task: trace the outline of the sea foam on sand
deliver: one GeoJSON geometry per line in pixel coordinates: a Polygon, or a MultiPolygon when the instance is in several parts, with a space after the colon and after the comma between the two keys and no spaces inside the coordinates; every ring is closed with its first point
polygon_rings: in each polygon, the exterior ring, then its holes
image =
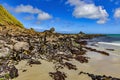
{"type": "Polygon", "coordinates": [[[103,44],[108,45],[119,46],[120,46],[120,43],[115,43],[103,42],[98,42],[98,44],[103,44]]]}

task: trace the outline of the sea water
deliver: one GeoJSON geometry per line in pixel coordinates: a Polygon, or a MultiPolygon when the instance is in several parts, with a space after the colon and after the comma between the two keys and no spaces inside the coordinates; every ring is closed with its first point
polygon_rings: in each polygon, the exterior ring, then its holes
{"type": "Polygon", "coordinates": [[[105,41],[99,42],[97,43],[103,44],[116,46],[120,47],[120,34],[107,34],[106,37],[103,37],[107,40],[105,41]]]}
{"type": "Polygon", "coordinates": [[[107,34],[106,36],[98,37],[91,40],[90,41],[94,43],[102,44],[106,45],[111,46],[111,45],[120,47],[120,34],[107,34]]]}

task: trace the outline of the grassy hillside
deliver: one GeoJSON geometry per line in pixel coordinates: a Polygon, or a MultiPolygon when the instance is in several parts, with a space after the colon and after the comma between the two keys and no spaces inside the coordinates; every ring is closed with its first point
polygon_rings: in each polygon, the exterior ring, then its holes
{"type": "Polygon", "coordinates": [[[0,26],[4,26],[13,25],[14,26],[23,28],[23,24],[22,24],[13,16],[1,5],[0,6],[0,26]]]}

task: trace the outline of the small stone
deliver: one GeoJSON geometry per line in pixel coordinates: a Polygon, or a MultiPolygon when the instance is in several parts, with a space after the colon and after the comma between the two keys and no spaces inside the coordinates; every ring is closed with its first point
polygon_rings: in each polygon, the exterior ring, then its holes
{"type": "Polygon", "coordinates": [[[26,72],[28,70],[25,69],[23,70],[22,71],[22,72],[26,72]]]}

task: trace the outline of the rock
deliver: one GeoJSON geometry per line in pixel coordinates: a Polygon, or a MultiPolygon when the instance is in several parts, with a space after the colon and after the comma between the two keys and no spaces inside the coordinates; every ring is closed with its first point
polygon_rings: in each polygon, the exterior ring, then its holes
{"type": "Polygon", "coordinates": [[[79,80],[92,80],[89,76],[82,74],[79,76],[79,80]]]}
{"type": "Polygon", "coordinates": [[[0,40],[0,45],[3,44],[7,43],[3,40],[0,40]]]}
{"type": "Polygon", "coordinates": [[[100,75],[96,75],[96,78],[97,80],[101,80],[102,78],[100,75]]]}
{"type": "Polygon", "coordinates": [[[26,42],[17,42],[14,46],[14,50],[19,51],[22,49],[25,50],[29,50],[29,44],[26,42]]]}
{"type": "MultiPolygon", "coordinates": [[[[82,71],[78,74],[80,75],[84,76],[82,75],[89,76],[89,78],[91,78],[93,80],[120,80],[119,78],[114,78],[110,76],[102,75],[104,76],[98,75],[97,75],[89,73],[83,72],[82,71]]],[[[84,80],[88,80],[86,79],[81,79],[84,80]]]]}
{"type": "Polygon", "coordinates": [[[25,69],[23,70],[22,71],[22,72],[26,72],[28,70],[25,69]]]}
{"type": "Polygon", "coordinates": [[[116,51],[113,49],[105,49],[111,51],[116,51]]]}
{"type": "Polygon", "coordinates": [[[96,52],[104,55],[109,56],[110,54],[104,51],[100,51],[96,49],[94,49],[90,47],[84,47],[85,49],[96,52]]]}
{"type": "Polygon", "coordinates": [[[37,60],[33,59],[31,59],[28,61],[29,65],[34,64],[41,64],[41,62],[37,60]]]}
{"type": "Polygon", "coordinates": [[[4,47],[6,47],[10,49],[13,49],[13,45],[5,44],[4,43],[4,47]]]}
{"type": "Polygon", "coordinates": [[[78,49],[72,49],[74,50],[70,50],[72,54],[77,55],[82,55],[86,54],[86,51],[84,50],[78,50],[80,49],[76,50],[78,49]]]}
{"type": "Polygon", "coordinates": [[[10,52],[9,48],[3,48],[1,49],[0,50],[0,58],[2,58],[3,56],[3,58],[8,56],[10,52]]]}
{"type": "Polygon", "coordinates": [[[64,64],[69,70],[74,69],[72,70],[77,70],[77,69],[76,65],[74,65],[68,62],[64,62],[66,63],[64,64]]]}
{"type": "Polygon", "coordinates": [[[87,41],[84,40],[80,41],[78,40],[77,42],[77,40],[75,41],[81,45],[87,45],[87,41]]]}
{"type": "Polygon", "coordinates": [[[66,74],[63,72],[57,71],[55,72],[49,72],[49,75],[55,80],[65,80],[65,78],[67,78],[66,74]]]}
{"type": "Polygon", "coordinates": [[[75,60],[79,61],[81,63],[88,63],[88,61],[89,57],[86,57],[84,56],[79,55],[75,57],[75,60]]]}
{"type": "Polygon", "coordinates": [[[18,41],[14,39],[11,39],[11,40],[13,43],[17,43],[18,41]]]}
{"type": "Polygon", "coordinates": [[[17,68],[13,65],[11,65],[10,68],[9,75],[11,79],[16,78],[14,77],[18,77],[18,69],[15,69],[17,68]]]}

